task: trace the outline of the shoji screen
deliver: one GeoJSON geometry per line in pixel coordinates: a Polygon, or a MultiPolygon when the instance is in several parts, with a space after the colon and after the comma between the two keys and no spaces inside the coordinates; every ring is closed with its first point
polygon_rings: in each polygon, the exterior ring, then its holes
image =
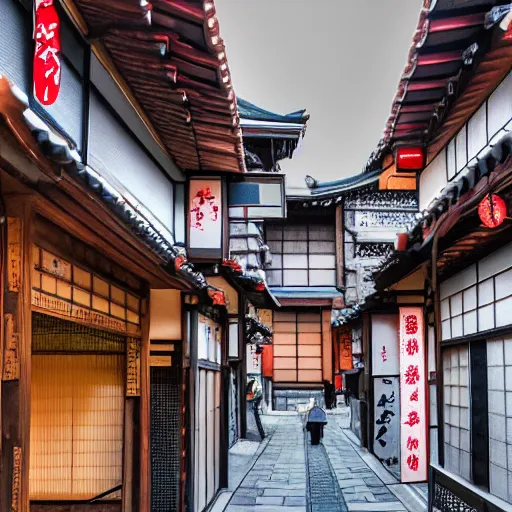
{"type": "Polygon", "coordinates": [[[124,376],[125,358],[121,355],[33,355],[32,360],[30,491],[30,499],[87,499],[109,490],[122,482],[123,421],[124,417],[124,376]]]}
{"type": "Polygon", "coordinates": [[[195,459],[195,491],[194,496],[195,510],[201,511],[209,504],[214,497],[219,487],[220,475],[220,409],[221,385],[220,372],[199,368],[198,395],[196,402],[196,406],[195,459]]]}
{"type": "Polygon", "coordinates": [[[314,313],[274,312],[274,333],[274,382],[308,382],[317,383],[322,382],[322,328],[320,312],[314,313]]]}

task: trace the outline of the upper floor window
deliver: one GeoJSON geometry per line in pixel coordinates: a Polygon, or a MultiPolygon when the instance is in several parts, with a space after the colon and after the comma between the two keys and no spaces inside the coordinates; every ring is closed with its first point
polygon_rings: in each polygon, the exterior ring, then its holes
{"type": "Polygon", "coordinates": [[[267,272],[268,281],[270,286],[336,286],[336,266],[335,233],[334,225],[328,225],[317,223],[291,224],[278,223],[266,225],[266,239],[272,254],[272,263],[267,272]]]}

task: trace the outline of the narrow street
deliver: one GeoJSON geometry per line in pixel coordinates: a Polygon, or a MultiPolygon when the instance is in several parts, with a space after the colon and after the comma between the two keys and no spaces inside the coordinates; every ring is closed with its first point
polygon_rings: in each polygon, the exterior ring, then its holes
{"type": "Polygon", "coordinates": [[[303,429],[303,418],[300,414],[286,413],[279,415],[264,416],[263,420],[270,433],[253,460],[249,471],[247,465],[237,471],[247,473],[233,491],[225,512],[335,512],[358,511],[372,512],[385,511],[389,512],[413,510],[417,512],[426,509],[426,504],[410,490],[404,492],[406,486],[397,483],[373,457],[353,444],[344,431],[349,426],[348,414],[329,415],[329,421],[324,431],[323,444],[312,446],[303,429]]]}

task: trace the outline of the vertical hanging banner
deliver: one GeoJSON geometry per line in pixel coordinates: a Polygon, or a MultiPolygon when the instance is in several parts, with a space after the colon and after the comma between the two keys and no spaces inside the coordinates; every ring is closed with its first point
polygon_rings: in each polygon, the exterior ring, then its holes
{"type": "Polygon", "coordinates": [[[191,179],[189,183],[189,253],[191,257],[204,258],[220,258],[222,254],[222,183],[220,179],[191,179]]]}
{"type": "Polygon", "coordinates": [[[353,369],[352,348],[352,333],[350,328],[346,326],[342,326],[339,330],[339,369],[340,371],[353,369]]]}
{"type": "Polygon", "coordinates": [[[35,0],[34,7],[34,31],[35,49],[33,67],[33,85],[35,98],[43,105],[52,105],[56,100],[59,94],[61,78],[61,67],[59,55],[61,49],[60,32],[60,21],[54,4],[54,0],[35,0]]]}
{"type": "Polygon", "coordinates": [[[399,309],[400,321],[400,389],[401,421],[401,483],[427,482],[427,460],[428,456],[427,437],[428,420],[426,406],[426,391],[425,348],[423,311],[421,307],[405,307],[399,309]]]}
{"type": "Polygon", "coordinates": [[[374,378],[374,402],[375,406],[374,421],[374,453],[382,463],[391,469],[395,468],[398,469],[400,454],[399,446],[400,440],[400,417],[399,413],[400,405],[399,377],[374,378]]]}

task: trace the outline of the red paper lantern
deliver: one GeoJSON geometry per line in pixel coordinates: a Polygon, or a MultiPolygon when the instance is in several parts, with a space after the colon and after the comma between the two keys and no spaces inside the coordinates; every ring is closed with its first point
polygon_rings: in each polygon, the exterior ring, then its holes
{"type": "Polygon", "coordinates": [[[425,155],[424,148],[420,146],[415,147],[399,147],[397,150],[396,167],[398,171],[419,171],[423,169],[425,164],[425,155]]]}
{"type": "Polygon", "coordinates": [[[480,219],[485,226],[489,228],[495,228],[501,225],[504,221],[507,215],[507,207],[505,202],[500,196],[493,194],[489,194],[479,203],[478,212],[480,219]]]}
{"type": "Polygon", "coordinates": [[[52,105],[56,100],[59,94],[61,78],[61,67],[59,55],[61,49],[60,34],[60,23],[58,15],[54,5],[54,0],[35,0],[34,30],[35,48],[33,67],[33,79],[34,95],[39,102],[44,105],[52,105]]]}

